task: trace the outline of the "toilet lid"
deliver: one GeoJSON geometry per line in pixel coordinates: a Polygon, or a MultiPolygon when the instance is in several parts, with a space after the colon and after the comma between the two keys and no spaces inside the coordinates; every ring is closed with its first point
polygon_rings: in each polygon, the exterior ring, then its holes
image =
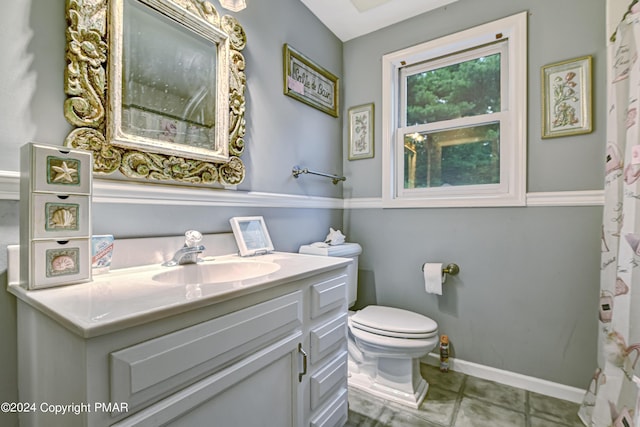
{"type": "Polygon", "coordinates": [[[376,333],[393,337],[408,338],[427,338],[437,333],[437,323],[428,317],[406,310],[391,307],[371,305],[357,312],[350,318],[352,326],[369,332],[376,333]]]}

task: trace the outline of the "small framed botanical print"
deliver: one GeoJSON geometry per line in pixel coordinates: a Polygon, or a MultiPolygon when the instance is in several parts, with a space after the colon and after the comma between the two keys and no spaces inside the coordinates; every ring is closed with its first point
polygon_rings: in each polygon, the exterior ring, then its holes
{"type": "Polygon", "coordinates": [[[591,98],[592,86],[591,80],[592,66],[592,56],[586,56],[547,65],[541,68],[542,108],[542,138],[548,138],[588,133],[592,131],[592,102],[591,98]]]}
{"type": "Polygon", "coordinates": [[[348,160],[354,160],[374,157],[374,104],[370,103],[353,107],[348,110],[349,132],[349,147],[348,160]]]}

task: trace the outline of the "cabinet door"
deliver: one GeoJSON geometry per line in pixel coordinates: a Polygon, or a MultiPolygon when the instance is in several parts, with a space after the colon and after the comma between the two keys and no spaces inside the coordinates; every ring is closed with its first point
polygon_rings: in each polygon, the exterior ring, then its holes
{"type": "Polygon", "coordinates": [[[114,425],[118,427],[129,426],[178,426],[193,427],[197,426],[296,427],[299,418],[298,393],[298,380],[299,366],[298,345],[302,333],[297,332],[235,363],[227,368],[188,387],[114,425]]]}
{"type": "Polygon", "coordinates": [[[131,411],[136,411],[163,396],[178,391],[198,378],[202,378],[258,350],[299,329],[302,323],[302,292],[296,291],[174,332],[110,353],[110,394],[112,402],[123,402],[128,404],[131,411]]]}

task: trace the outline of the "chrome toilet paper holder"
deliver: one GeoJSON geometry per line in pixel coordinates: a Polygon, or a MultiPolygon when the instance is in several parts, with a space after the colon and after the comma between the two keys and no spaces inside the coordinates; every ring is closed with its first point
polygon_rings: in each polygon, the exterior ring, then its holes
{"type": "MultiPolygon", "coordinates": [[[[451,263],[442,269],[442,274],[443,276],[447,274],[452,275],[457,275],[460,271],[460,269],[458,265],[454,263],[451,263]]],[[[422,265],[422,271],[425,271],[424,270],[426,263],[422,265]]]]}

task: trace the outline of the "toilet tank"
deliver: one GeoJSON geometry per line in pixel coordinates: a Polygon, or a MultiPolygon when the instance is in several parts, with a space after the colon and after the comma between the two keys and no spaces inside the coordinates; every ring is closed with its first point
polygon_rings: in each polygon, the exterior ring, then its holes
{"type": "Polygon", "coordinates": [[[352,259],[352,263],[347,267],[348,303],[348,307],[353,306],[357,297],[358,275],[358,262],[359,256],[362,252],[362,249],[360,245],[356,243],[343,243],[345,244],[325,247],[319,247],[311,245],[304,245],[299,248],[299,253],[304,254],[339,257],[348,258],[352,259]]]}

